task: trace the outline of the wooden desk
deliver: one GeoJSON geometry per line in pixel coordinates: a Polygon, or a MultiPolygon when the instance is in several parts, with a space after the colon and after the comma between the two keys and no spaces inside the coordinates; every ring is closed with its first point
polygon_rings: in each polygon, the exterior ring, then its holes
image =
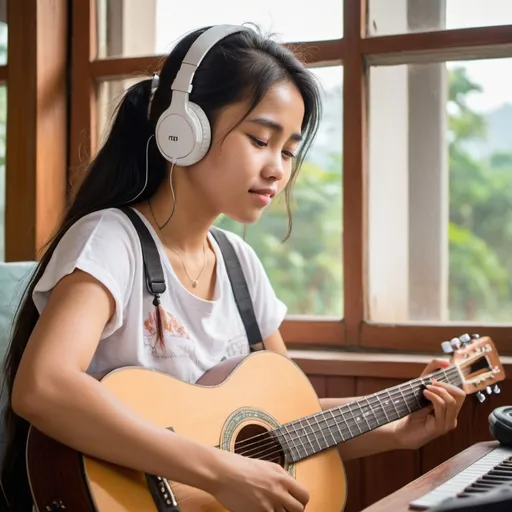
{"type": "Polygon", "coordinates": [[[434,488],[442,484],[462,471],[496,447],[499,443],[495,441],[489,441],[475,444],[423,475],[397,491],[366,508],[361,512],[410,512],[409,502],[422,496],[434,488]]]}

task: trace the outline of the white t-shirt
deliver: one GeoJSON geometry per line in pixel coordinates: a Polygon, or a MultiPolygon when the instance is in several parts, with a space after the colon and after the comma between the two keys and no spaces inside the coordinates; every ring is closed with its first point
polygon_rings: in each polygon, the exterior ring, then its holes
{"type": "MultiPolygon", "coordinates": [[[[33,299],[39,312],[45,307],[51,290],[61,278],[78,268],[92,275],[109,290],[115,301],[115,312],[105,328],[87,373],[102,375],[113,369],[126,366],[142,366],[161,371],[188,382],[195,382],[208,370],[226,358],[247,354],[249,350],[247,336],[236,305],[220,248],[210,233],[209,240],[216,253],[216,285],[212,301],[203,300],[190,293],[181,283],[174,272],[158,236],[144,216],[135,210],[148,228],[159,250],[167,288],[160,301],[165,314],[163,340],[157,340],[155,308],[152,295],[148,293],[144,280],[142,254],[138,234],[128,217],[118,209],[112,208],[86,215],[72,226],[61,239],[43,275],[34,288],[33,299]]],[[[284,319],[286,307],[276,296],[262,265],[253,249],[238,235],[225,231],[238,257],[248,284],[256,317],[263,339],[277,330],[284,319]]]]}

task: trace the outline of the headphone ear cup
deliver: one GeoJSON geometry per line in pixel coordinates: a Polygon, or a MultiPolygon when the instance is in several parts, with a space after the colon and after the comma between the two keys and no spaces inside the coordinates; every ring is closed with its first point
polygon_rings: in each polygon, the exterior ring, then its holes
{"type": "Polygon", "coordinates": [[[211,142],[211,129],[210,124],[206,115],[200,106],[190,101],[188,104],[189,113],[196,128],[196,137],[193,150],[186,156],[178,161],[178,164],[182,166],[190,166],[200,161],[205,156],[209,149],[211,142]]]}
{"type": "Polygon", "coordinates": [[[184,115],[175,111],[172,104],[167,110],[163,112],[158,121],[155,130],[155,137],[157,145],[163,157],[169,161],[174,162],[181,166],[189,166],[195,164],[203,158],[209,149],[211,138],[211,131],[210,124],[204,112],[196,103],[188,102],[188,115],[184,115]]]}
{"type": "Polygon", "coordinates": [[[160,152],[164,158],[171,162],[178,162],[192,152],[196,144],[197,133],[196,124],[188,116],[184,116],[180,113],[173,111],[172,104],[159,118],[155,130],[155,139],[160,152]]]}

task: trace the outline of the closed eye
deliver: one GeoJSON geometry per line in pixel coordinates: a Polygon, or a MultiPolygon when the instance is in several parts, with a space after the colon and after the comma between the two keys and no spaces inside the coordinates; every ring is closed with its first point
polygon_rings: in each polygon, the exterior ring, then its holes
{"type": "Polygon", "coordinates": [[[258,147],[267,147],[268,143],[254,137],[250,135],[248,135],[248,136],[254,144],[258,147]]]}
{"type": "MultiPolygon", "coordinates": [[[[268,143],[257,138],[251,135],[248,135],[249,138],[253,143],[256,147],[260,148],[267,147],[268,143]]],[[[285,158],[288,159],[292,159],[296,158],[295,154],[290,151],[288,151],[284,150],[282,153],[285,158]]]]}

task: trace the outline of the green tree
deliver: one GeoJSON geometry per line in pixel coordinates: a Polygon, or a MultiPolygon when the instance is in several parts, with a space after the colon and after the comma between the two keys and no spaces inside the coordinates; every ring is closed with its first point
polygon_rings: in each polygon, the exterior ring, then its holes
{"type": "Polygon", "coordinates": [[[288,224],[283,195],[265,211],[260,221],[247,227],[244,235],[244,228],[226,217],[222,217],[217,225],[242,235],[255,250],[261,260],[278,295],[287,305],[290,314],[307,314],[339,316],[342,310],[342,273],[340,244],[341,232],[341,155],[332,155],[331,164],[324,169],[306,160],[294,186],[292,208],[293,228],[291,237],[283,244],[288,224]]]}
{"type": "Polygon", "coordinates": [[[449,96],[448,101],[449,123],[450,203],[449,246],[449,297],[451,318],[458,320],[500,320],[510,316],[511,297],[510,280],[512,273],[512,262],[510,256],[512,249],[512,153],[498,153],[490,155],[488,159],[475,159],[467,149],[468,142],[486,137],[486,122],[483,116],[472,111],[468,105],[468,95],[482,93],[481,87],[469,79],[465,68],[456,68],[449,73],[449,96]]]}

